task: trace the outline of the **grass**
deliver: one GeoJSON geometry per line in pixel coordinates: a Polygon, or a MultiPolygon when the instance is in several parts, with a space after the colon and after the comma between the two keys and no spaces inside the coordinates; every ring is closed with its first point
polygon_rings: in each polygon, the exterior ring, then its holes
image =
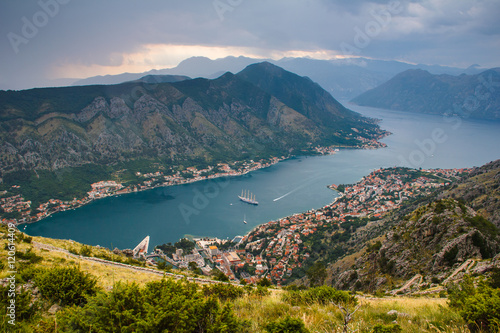
{"type": "MultiPolygon", "coordinates": [[[[459,315],[448,307],[446,299],[438,298],[401,298],[397,297],[383,298],[371,298],[359,297],[360,306],[349,326],[351,330],[361,332],[370,332],[375,324],[389,324],[394,322],[399,324],[404,332],[469,332],[459,315]],[[396,310],[401,316],[386,314],[392,310],[396,310]]],[[[306,306],[292,306],[282,301],[280,291],[276,291],[269,296],[261,298],[254,296],[245,296],[236,300],[233,307],[239,317],[250,321],[250,332],[266,332],[263,328],[266,323],[289,315],[303,320],[307,328],[312,332],[328,333],[333,332],[342,332],[343,328],[342,324],[343,316],[337,307],[333,305],[322,306],[317,304],[313,304],[306,306]]]]}
{"type": "MultiPolygon", "coordinates": [[[[51,251],[38,247],[32,243],[16,242],[16,251],[25,252],[30,250],[44,259],[41,262],[29,265],[33,267],[49,267],[75,265],[80,267],[84,271],[92,274],[98,278],[98,285],[103,288],[110,290],[114,283],[119,281],[126,282],[135,282],[142,285],[150,281],[161,280],[162,276],[157,274],[134,270],[123,267],[106,265],[101,263],[83,259],[78,256],[59,251],[51,251]]],[[[60,240],[41,237],[32,237],[32,242],[36,242],[68,250],[75,249],[79,250],[82,246],[82,244],[69,240],[60,240]]],[[[119,257],[107,249],[102,248],[98,249],[92,246],[92,256],[105,254],[110,256],[119,257]]],[[[7,262],[7,251],[4,247],[5,240],[2,240],[0,248],[0,262],[7,262]]],[[[7,277],[7,270],[0,271],[0,279],[7,277]]]]}

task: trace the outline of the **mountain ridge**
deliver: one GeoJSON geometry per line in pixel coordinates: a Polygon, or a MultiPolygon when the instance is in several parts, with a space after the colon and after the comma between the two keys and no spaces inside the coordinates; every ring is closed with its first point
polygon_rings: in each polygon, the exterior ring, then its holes
{"type": "Polygon", "coordinates": [[[329,145],[361,147],[366,140],[374,140],[386,134],[371,120],[346,109],[317,84],[273,65],[256,65],[248,71],[259,71],[264,66],[275,73],[276,80],[289,96],[297,96],[298,105],[311,108],[309,112],[327,114],[329,123],[294,109],[288,100],[284,101],[238,75],[227,73],[214,80],[201,78],[152,84],[141,81],[132,81],[116,85],[99,85],[75,87],[43,88],[21,91],[0,91],[0,168],[2,179],[7,174],[24,170],[45,170],[49,172],[91,164],[113,169],[128,169],[131,163],[136,165],[133,171],[141,171],[137,164],[148,170],[152,165],[187,166],[250,159],[257,160],[274,156],[287,156],[291,153],[309,151],[316,145],[329,145]],[[313,102],[297,90],[298,85],[322,98],[312,107],[313,102]]]}
{"type": "Polygon", "coordinates": [[[398,73],[408,69],[421,68],[436,74],[446,73],[456,75],[463,73],[473,74],[480,71],[475,67],[465,69],[435,65],[413,64],[395,61],[388,61],[363,58],[349,59],[320,60],[307,58],[283,58],[279,60],[250,58],[242,56],[238,57],[228,56],[228,57],[212,60],[205,57],[192,57],[184,60],[175,67],[167,69],[152,70],[144,73],[126,73],[115,75],[97,76],[75,81],[73,85],[104,84],[115,84],[137,79],[148,74],[154,75],[161,74],[184,75],[192,77],[203,77],[211,79],[218,77],[228,71],[235,73],[239,72],[251,64],[266,61],[302,76],[307,76],[320,85],[337,99],[347,100],[355,97],[360,94],[385,82],[398,73]]]}
{"type": "Polygon", "coordinates": [[[463,74],[458,76],[454,76],[446,74],[435,75],[423,70],[408,70],[397,75],[385,83],[362,94],[351,101],[359,105],[412,112],[465,117],[494,120],[500,119],[500,95],[494,91],[500,86],[500,68],[493,68],[474,75],[463,74]]]}

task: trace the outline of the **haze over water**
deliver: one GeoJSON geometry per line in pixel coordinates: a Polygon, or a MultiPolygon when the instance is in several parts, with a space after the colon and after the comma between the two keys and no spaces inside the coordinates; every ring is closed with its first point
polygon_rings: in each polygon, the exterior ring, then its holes
{"type": "Polygon", "coordinates": [[[331,202],[338,195],[325,186],[332,184],[346,184],[355,183],[373,170],[383,167],[400,166],[431,168],[456,168],[478,166],[500,158],[500,122],[471,120],[462,120],[460,124],[445,121],[441,116],[425,115],[355,106],[345,103],[347,107],[366,116],[382,119],[380,127],[394,133],[382,140],[389,147],[375,150],[343,150],[332,156],[294,158],[265,169],[259,170],[243,176],[205,181],[184,185],[168,187],[102,199],[75,210],[58,213],[49,218],[27,226],[25,230],[28,234],[55,238],[70,239],[87,244],[122,248],[132,248],[146,236],[151,235],[151,246],[168,242],[174,242],[186,235],[228,237],[243,235],[259,224],[314,208],[319,208],[331,202]],[[257,207],[239,201],[237,197],[243,189],[251,191],[259,202],[257,207]],[[439,133],[439,140],[433,140],[433,133],[439,133]]]}

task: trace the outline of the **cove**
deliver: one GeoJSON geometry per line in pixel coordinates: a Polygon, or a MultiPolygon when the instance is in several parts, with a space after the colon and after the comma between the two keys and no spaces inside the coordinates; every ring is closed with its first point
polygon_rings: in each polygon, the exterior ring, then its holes
{"type": "Polygon", "coordinates": [[[348,184],[355,183],[373,170],[383,167],[402,166],[417,168],[454,168],[479,166],[500,157],[500,122],[488,121],[462,120],[459,127],[440,116],[408,113],[355,106],[345,103],[347,107],[364,115],[382,120],[380,126],[394,134],[382,139],[389,147],[375,150],[342,150],[335,155],[312,157],[297,157],[284,161],[265,169],[258,170],[242,176],[230,177],[156,189],[98,200],[75,210],[58,213],[44,220],[19,228],[30,235],[73,240],[87,244],[104,246],[110,248],[132,248],[146,236],[150,234],[152,246],[168,242],[174,242],[187,235],[198,236],[215,236],[221,238],[231,238],[237,235],[244,235],[256,226],[282,217],[321,207],[331,202],[338,195],[325,186],[332,184],[348,184]],[[241,202],[237,197],[243,189],[254,193],[260,205],[254,206],[241,202]],[[440,140],[433,140],[433,134],[438,129],[442,135],[440,140]]]}

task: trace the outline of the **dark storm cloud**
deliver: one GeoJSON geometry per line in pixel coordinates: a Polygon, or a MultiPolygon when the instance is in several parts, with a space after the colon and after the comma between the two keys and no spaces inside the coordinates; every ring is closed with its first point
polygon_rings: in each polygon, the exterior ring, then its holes
{"type": "MultiPolygon", "coordinates": [[[[182,45],[230,48],[242,48],[239,55],[249,51],[264,57],[294,51],[317,52],[325,51],[329,54],[343,54],[342,45],[352,45],[359,56],[389,59],[401,59],[413,62],[432,63],[467,66],[476,63],[490,67],[499,65],[500,2],[496,0],[444,0],[398,1],[400,10],[378,29],[367,31],[377,20],[375,16],[385,11],[396,2],[381,0],[372,1],[284,0],[199,0],[185,1],[163,0],[47,0],[25,1],[5,0],[0,3],[0,87],[26,87],[42,84],[45,79],[63,75],[53,69],[75,66],[123,68],[130,59],[127,55],[144,52],[145,45],[182,45]],[[40,25],[28,38],[22,33],[26,21],[40,25]],[[47,16],[47,23],[42,15],[49,2],[58,4],[57,12],[47,16]],[[368,34],[368,43],[361,43],[359,34],[368,34]],[[20,36],[23,42],[12,43],[13,34],[20,36]]],[[[158,58],[145,56],[145,62],[155,62],[158,58]]]]}

